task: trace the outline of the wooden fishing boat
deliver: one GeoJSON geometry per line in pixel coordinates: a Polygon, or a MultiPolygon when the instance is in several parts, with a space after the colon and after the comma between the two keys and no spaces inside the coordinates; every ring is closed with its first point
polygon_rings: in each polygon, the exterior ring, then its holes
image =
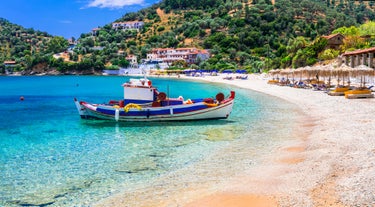
{"type": "Polygon", "coordinates": [[[118,101],[112,100],[105,104],[96,104],[83,101],[78,101],[75,97],[74,101],[80,116],[84,119],[102,119],[120,121],[181,121],[192,120],[215,119],[227,119],[231,112],[234,103],[235,93],[233,90],[227,98],[223,93],[219,93],[213,98],[191,99],[186,100],[182,97],[172,98],[167,97],[166,93],[158,91],[152,84],[152,82],[146,78],[134,79],[130,79],[129,82],[123,84],[124,92],[124,98],[118,101]]]}

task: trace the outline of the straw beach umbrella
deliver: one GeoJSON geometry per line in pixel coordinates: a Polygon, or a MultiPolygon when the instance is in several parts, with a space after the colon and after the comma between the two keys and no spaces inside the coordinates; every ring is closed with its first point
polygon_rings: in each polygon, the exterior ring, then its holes
{"type": "Polygon", "coordinates": [[[334,66],[330,64],[329,65],[321,66],[320,68],[320,72],[319,72],[322,77],[327,78],[328,78],[328,87],[332,86],[331,85],[332,72],[334,68],[334,66]]]}
{"type": "Polygon", "coordinates": [[[369,67],[364,65],[360,65],[353,69],[353,77],[360,78],[360,87],[365,87],[366,82],[370,82],[365,80],[367,79],[366,78],[374,77],[375,76],[374,72],[375,70],[369,67]]]}
{"type": "Polygon", "coordinates": [[[322,77],[326,77],[324,75],[324,66],[319,65],[314,67],[315,72],[315,76],[317,80],[317,83],[319,83],[319,81],[320,81],[322,77]]]}
{"type": "Polygon", "coordinates": [[[340,80],[342,80],[342,85],[344,85],[344,81],[347,76],[348,80],[349,85],[350,83],[349,78],[350,78],[349,76],[350,72],[352,69],[352,68],[346,65],[341,65],[341,66],[333,70],[332,69],[332,74],[333,76],[337,76],[337,82],[338,86],[340,84],[340,80]]]}
{"type": "Polygon", "coordinates": [[[292,80],[295,81],[295,79],[299,78],[300,82],[302,79],[302,70],[301,68],[297,68],[295,69],[290,69],[292,73],[292,80]]]}
{"type": "Polygon", "coordinates": [[[275,73],[277,77],[277,79],[279,79],[279,75],[281,75],[281,69],[276,69],[275,73]]]}
{"type": "Polygon", "coordinates": [[[288,68],[286,69],[281,70],[280,74],[281,72],[281,75],[286,76],[287,81],[289,79],[289,75],[293,74],[292,73],[292,70],[288,68]]]}
{"type": "Polygon", "coordinates": [[[301,72],[301,76],[306,77],[304,78],[310,79],[310,75],[309,71],[311,67],[310,66],[306,66],[301,68],[300,67],[301,72]]]}
{"type": "Polygon", "coordinates": [[[299,81],[302,81],[303,69],[304,68],[298,68],[293,70],[294,76],[298,76],[299,77],[299,81]]]}
{"type": "Polygon", "coordinates": [[[277,70],[273,69],[268,72],[272,77],[273,81],[275,78],[274,77],[277,72],[277,70]]]}
{"type": "Polygon", "coordinates": [[[307,78],[310,82],[312,78],[312,77],[316,77],[318,75],[318,71],[316,67],[313,67],[307,66],[303,68],[303,73],[307,78]]]}
{"type": "Polygon", "coordinates": [[[269,73],[272,77],[272,80],[269,80],[268,83],[273,84],[275,84],[279,82],[279,79],[280,69],[273,69],[269,71],[269,73]],[[276,80],[275,78],[276,75],[276,80]]]}

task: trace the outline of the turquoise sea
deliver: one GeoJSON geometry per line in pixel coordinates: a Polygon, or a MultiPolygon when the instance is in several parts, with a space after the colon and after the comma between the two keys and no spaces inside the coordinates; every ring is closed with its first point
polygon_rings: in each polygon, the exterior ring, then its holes
{"type": "MultiPolygon", "coordinates": [[[[236,90],[236,100],[232,113],[228,119],[203,121],[142,123],[117,123],[113,121],[81,120],[74,105],[73,97],[90,102],[103,103],[113,99],[121,99],[123,92],[121,84],[127,81],[130,77],[94,76],[42,76],[12,77],[0,76],[0,206],[90,206],[100,200],[125,190],[130,192],[134,189],[150,188],[155,180],[161,180],[173,173],[184,172],[184,168],[199,166],[199,163],[206,162],[216,169],[222,168],[229,169],[222,173],[228,173],[257,165],[257,160],[294,136],[291,131],[299,114],[293,105],[262,94],[225,85],[191,82],[175,79],[150,78],[155,86],[174,97],[181,95],[185,98],[215,97],[218,91],[228,95],[230,90],[236,90]],[[230,155],[220,154],[227,164],[229,156],[233,157],[229,164],[233,169],[221,165],[220,160],[213,163],[207,162],[207,158],[224,149],[234,149],[238,152],[248,152],[244,158],[238,159],[230,155]],[[22,95],[24,100],[19,100],[22,95]]],[[[182,177],[206,178],[191,174],[182,177]]],[[[174,183],[173,179],[168,179],[163,182],[174,183]]],[[[201,180],[193,179],[195,183],[201,180]]],[[[214,176],[206,172],[207,176],[214,176]]]]}

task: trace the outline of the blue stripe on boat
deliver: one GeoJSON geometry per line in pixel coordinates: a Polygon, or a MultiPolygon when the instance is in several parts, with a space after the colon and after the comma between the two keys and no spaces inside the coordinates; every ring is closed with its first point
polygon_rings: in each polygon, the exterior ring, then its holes
{"type": "Polygon", "coordinates": [[[125,99],[124,102],[125,106],[126,105],[130,103],[139,104],[143,104],[153,102],[149,100],[143,100],[129,99],[125,99]]]}
{"type": "MultiPolygon", "coordinates": [[[[119,115],[122,116],[151,116],[164,115],[168,115],[170,114],[170,110],[168,107],[167,109],[153,110],[144,110],[138,111],[140,110],[134,110],[126,112],[124,111],[120,111],[119,115]]],[[[197,111],[208,108],[206,105],[194,105],[190,107],[178,108],[174,108],[173,111],[174,114],[182,114],[190,112],[197,111]]],[[[96,111],[103,114],[115,116],[115,110],[113,109],[107,109],[98,107],[97,106],[96,111]]]]}
{"type": "Polygon", "coordinates": [[[111,110],[97,107],[96,110],[98,112],[109,115],[115,115],[115,110],[111,110]]]}
{"type": "Polygon", "coordinates": [[[199,110],[204,109],[205,109],[208,107],[204,105],[197,105],[195,106],[183,108],[175,108],[173,111],[174,114],[185,113],[199,110]]]}

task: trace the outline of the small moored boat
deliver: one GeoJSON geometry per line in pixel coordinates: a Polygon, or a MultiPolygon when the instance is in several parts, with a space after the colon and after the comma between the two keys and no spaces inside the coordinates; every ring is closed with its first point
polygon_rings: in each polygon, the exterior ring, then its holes
{"type": "Polygon", "coordinates": [[[75,97],[74,101],[80,116],[84,119],[102,119],[120,121],[177,121],[192,120],[215,119],[227,119],[231,112],[234,103],[235,93],[233,90],[227,98],[223,93],[218,93],[215,98],[189,99],[185,100],[183,97],[171,98],[167,97],[166,93],[158,91],[152,84],[152,82],[145,77],[140,79],[130,79],[129,82],[123,84],[124,92],[124,98],[121,100],[112,100],[105,104],[95,104],[82,101],[78,101],[75,97]]]}

